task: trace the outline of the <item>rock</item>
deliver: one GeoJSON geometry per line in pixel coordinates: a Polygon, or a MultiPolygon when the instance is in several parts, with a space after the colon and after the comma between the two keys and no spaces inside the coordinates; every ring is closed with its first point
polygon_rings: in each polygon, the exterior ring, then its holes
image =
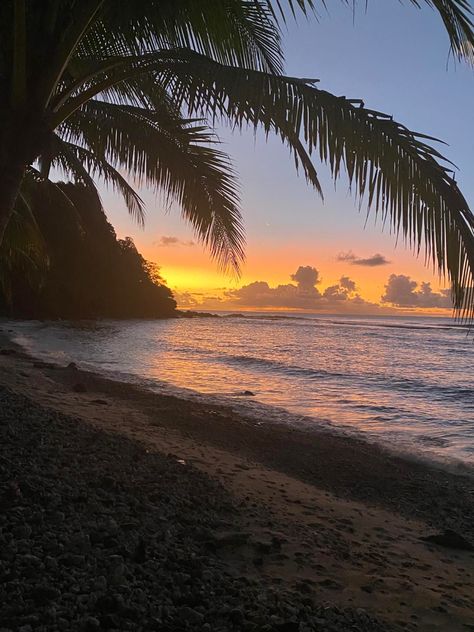
{"type": "Polygon", "coordinates": [[[41,605],[45,605],[51,601],[60,598],[61,592],[55,588],[51,586],[45,585],[38,585],[31,590],[31,596],[37,604],[41,605]]]}
{"type": "Polygon", "coordinates": [[[145,562],[147,558],[146,551],[146,546],[144,541],[143,538],[140,538],[133,555],[133,561],[137,563],[141,564],[145,562]]]}
{"type": "Polygon", "coordinates": [[[29,538],[32,532],[32,531],[31,527],[27,524],[23,524],[13,528],[12,532],[14,536],[14,537],[19,538],[18,539],[29,538]]]}
{"type": "Polygon", "coordinates": [[[105,595],[99,596],[94,605],[94,609],[98,612],[106,614],[112,614],[116,613],[120,610],[122,603],[120,599],[114,594],[110,593],[105,595]]]}
{"type": "Polygon", "coordinates": [[[342,584],[336,581],[329,578],[326,578],[326,579],[319,581],[318,584],[323,587],[329,589],[334,590],[338,590],[342,589],[342,584]]]}
{"type": "Polygon", "coordinates": [[[243,623],[245,617],[243,612],[241,608],[235,608],[231,610],[229,614],[230,618],[234,624],[239,625],[243,623]]]}
{"type": "Polygon", "coordinates": [[[461,535],[450,529],[446,529],[443,533],[435,534],[419,538],[423,541],[431,543],[448,548],[467,551],[474,551],[474,546],[461,535]]]}
{"type": "Polygon", "coordinates": [[[69,363],[66,368],[74,370],[78,370],[78,367],[76,363],[72,361],[72,362],[69,363]]]}
{"type": "Polygon", "coordinates": [[[96,577],[94,581],[94,589],[97,591],[105,591],[107,588],[107,580],[105,576],[103,575],[99,575],[101,576],[96,577]]]}
{"type": "Polygon", "coordinates": [[[107,559],[110,565],[110,569],[108,577],[108,581],[112,584],[119,585],[123,583],[125,579],[125,575],[126,569],[122,556],[118,555],[112,555],[107,559]]]}
{"type": "Polygon", "coordinates": [[[225,547],[236,547],[244,545],[249,539],[249,534],[244,532],[226,532],[220,533],[210,532],[210,538],[208,541],[208,545],[212,548],[219,549],[225,547]]]}
{"type": "Polygon", "coordinates": [[[118,616],[113,614],[105,614],[100,616],[100,625],[102,629],[119,629],[120,624],[120,620],[118,616]]]}
{"type": "Polygon", "coordinates": [[[0,354],[6,356],[16,355],[17,353],[16,349],[10,348],[5,348],[0,350],[0,354]]]}
{"type": "Polygon", "coordinates": [[[132,596],[133,600],[137,601],[138,603],[145,604],[147,600],[147,596],[145,591],[141,588],[135,588],[132,592],[132,596]]]}
{"type": "Polygon", "coordinates": [[[67,553],[58,558],[61,564],[67,567],[80,567],[84,566],[85,562],[85,556],[76,554],[67,553]]]}
{"type": "Polygon", "coordinates": [[[105,525],[105,530],[111,535],[115,535],[117,534],[119,529],[118,524],[114,518],[110,517],[107,521],[105,525]]]}
{"type": "Polygon", "coordinates": [[[263,554],[267,554],[271,552],[273,548],[273,544],[272,541],[266,540],[254,540],[253,539],[252,544],[257,551],[263,554]]]}
{"type": "Polygon", "coordinates": [[[73,385],[72,390],[77,393],[83,393],[87,392],[87,388],[84,383],[77,383],[73,385]]]}
{"type": "Polygon", "coordinates": [[[100,630],[101,628],[101,624],[100,622],[97,618],[90,616],[86,618],[81,622],[81,630],[83,630],[83,632],[93,632],[96,630],[100,630]]]}
{"type": "Polygon", "coordinates": [[[201,613],[194,609],[187,606],[182,606],[179,610],[179,615],[182,620],[187,622],[191,624],[198,624],[203,621],[204,617],[201,613]]]}
{"type": "Polygon", "coordinates": [[[79,533],[76,534],[70,539],[69,546],[79,552],[83,553],[87,552],[90,548],[90,539],[89,534],[79,533]]]}
{"type": "Polygon", "coordinates": [[[300,628],[299,622],[295,621],[285,621],[275,626],[276,631],[281,632],[299,632],[300,628]]]}
{"type": "Polygon", "coordinates": [[[307,594],[311,594],[313,590],[312,586],[310,581],[304,579],[299,581],[295,584],[295,588],[297,589],[299,593],[307,594]]]}
{"type": "Polygon", "coordinates": [[[58,522],[62,522],[65,520],[65,516],[64,512],[58,510],[58,511],[53,512],[53,513],[51,517],[53,521],[58,522]]]}
{"type": "Polygon", "coordinates": [[[52,570],[57,570],[58,568],[58,563],[57,559],[49,555],[45,557],[44,562],[47,569],[52,570]]]}
{"type": "Polygon", "coordinates": [[[121,608],[120,614],[123,618],[134,621],[138,621],[141,615],[139,608],[137,608],[133,606],[128,605],[121,608]]]}
{"type": "Polygon", "coordinates": [[[38,557],[34,555],[30,554],[23,554],[25,555],[18,556],[20,561],[24,564],[29,566],[33,566],[37,567],[41,566],[41,559],[38,557]]]}

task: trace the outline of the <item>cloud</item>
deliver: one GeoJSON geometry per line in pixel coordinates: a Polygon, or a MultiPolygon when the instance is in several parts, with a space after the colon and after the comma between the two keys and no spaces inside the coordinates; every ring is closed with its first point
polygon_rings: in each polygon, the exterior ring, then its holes
{"type": "Polygon", "coordinates": [[[235,290],[230,290],[225,293],[226,302],[237,307],[302,309],[317,311],[329,311],[333,309],[348,311],[352,308],[364,306],[372,308],[377,306],[367,302],[356,293],[356,283],[347,276],[341,277],[338,283],[328,287],[322,292],[315,286],[321,283],[320,273],[316,268],[309,266],[300,266],[295,273],[290,275],[291,280],[297,282],[272,287],[265,281],[256,281],[235,290]]]}
{"type": "Polygon", "coordinates": [[[356,286],[355,282],[348,277],[346,276],[341,276],[339,283],[343,288],[350,292],[354,292],[356,288],[356,286]]]}
{"type": "Polygon", "coordinates": [[[196,308],[200,306],[201,302],[198,298],[200,294],[193,294],[187,291],[183,292],[179,292],[173,289],[173,295],[177,303],[179,308],[196,308]]]}
{"type": "Polygon", "coordinates": [[[180,245],[185,246],[194,246],[195,242],[192,240],[187,241],[181,240],[177,237],[173,236],[162,236],[159,241],[155,242],[156,245],[168,247],[171,246],[176,246],[180,245]]]}
{"type": "Polygon", "coordinates": [[[309,308],[322,297],[315,285],[320,282],[319,270],[310,266],[301,266],[290,277],[296,284],[285,284],[271,288],[266,281],[256,281],[235,290],[230,290],[224,294],[226,298],[236,304],[247,306],[267,307],[309,308]]]}
{"type": "Polygon", "coordinates": [[[298,286],[301,291],[305,291],[306,290],[310,292],[314,290],[314,286],[321,282],[319,272],[316,268],[309,266],[300,266],[296,272],[291,275],[291,279],[297,282],[298,286]]]}
{"type": "Polygon", "coordinates": [[[433,291],[430,283],[426,282],[419,283],[411,279],[409,276],[392,274],[389,278],[385,287],[385,293],[381,298],[382,303],[390,303],[398,307],[438,308],[448,308],[452,307],[452,303],[449,290],[442,290],[438,292],[433,291]]]}
{"type": "Polygon", "coordinates": [[[201,292],[193,292],[185,291],[181,292],[174,289],[173,291],[173,295],[177,303],[179,309],[192,309],[190,310],[199,309],[224,309],[222,303],[224,299],[222,296],[205,294],[201,292]]]}
{"type": "Polygon", "coordinates": [[[347,253],[341,252],[337,257],[337,261],[346,262],[350,263],[352,265],[356,265],[370,267],[375,267],[389,264],[390,262],[385,256],[379,253],[376,253],[370,257],[366,258],[362,258],[355,255],[352,251],[345,252],[347,253]]]}
{"type": "Polygon", "coordinates": [[[357,297],[359,299],[361,298],[355,294],[356,288],[356,283],[347,276],[343,276],[339,279],[339,283],[332,286],[327,287],[323,294],[324,298],[334,301],[342,301],[353,300],[357,297]]]}

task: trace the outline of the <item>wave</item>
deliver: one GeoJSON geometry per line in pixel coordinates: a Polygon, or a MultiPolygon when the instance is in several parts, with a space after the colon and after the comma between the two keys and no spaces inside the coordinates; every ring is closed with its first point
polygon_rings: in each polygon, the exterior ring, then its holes
{"type": "Polygon", "coordinates": [[[238,313],[221,314],[221,318],[263,321],[301,321],[306,322],[348,326],[362,328],[373,328],[406,329],[414,330],[455,331],[463,330],[469,332],[472,328],[468,325],[464,325],[460,323],[429,323],[425,322],[421,323],[409,322],[379,321],[377,317],[369,320],[365,318],[359,318],[354,320],[335,317],[335,318],[324,317],[317,314],[300,315],[267,313],[256,313],[236,312],[238,313]]]}
{"type": "Polygon", "coordinates": [[[266,368],[272,369],[276,371],[282,372],[290,376],[302,376],[311,379],[339,377],[346,377],[347,374],[307,368],[289,364],[280,361],[243,355],[213,354],[213,358],[220,362],[228,364],[235,364],[239,366],[244,366],[266,368]]]}
{"type": "Polygon", "coordinates": [[[421,379],[383,375],[370,373],[354,373],[331,371],[298,366],[276,360],[244,355],[220,354],[208,354],[211,359],[221,363],[246,367],[263,371],[267,370],[284,374],[289,377],[299,377],[311,380],[337,380],[339,385],[343,380],[358,384],[362,388],[366,387],[367,381],[372,386],[382,387],[383,390],[393,390],[417,392],[427,394],[431,397],[437,397],[454,400],[461,398],[474,402],[474,388],[458,385],[444,385],[427,382],[421,379]]]}

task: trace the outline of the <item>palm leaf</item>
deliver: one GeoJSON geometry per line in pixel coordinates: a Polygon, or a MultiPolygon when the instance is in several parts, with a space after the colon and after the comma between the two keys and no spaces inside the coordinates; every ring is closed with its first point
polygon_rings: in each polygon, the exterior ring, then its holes
{"type": "Polygon", "coordinates": [[[4,238],[0,247],[0,286],[7,303],[11,303],[12,295],[12,272],[16,270],[21,272],[31,285],[40,285],[44,279],[49,263],[46,244],[32,210],[31,195],[32,189],[41,185],[32,172],[28,171],[25,175],[22,189],[6,229],[4,238]]]}
{"type": "Polygon", "coordinates": [[[439,12],[450,40],[452,50],[458,59],[466,59],[472,64],[474,61],[474,35],[473,12],[469,0],[410,0],[412,4],[418,7],[423,3],[433,8],[439,12]]]}
{"type": "Polygon", "coordinates": [[[474,275],[474,249],[473,216],[440,153],[428,144],[426,136],[412,132],[386,115],[361,107],[362,102],[335,96],[299,80],[221,66],[198,55],[183,51],[160,77],[178,107],[188,107],[190,114],[229,121],[241,128],[246,125],[261,127],[265,132],[276,131],[292,150],[296,152],[295,139],[304,139],[308,156],[316,154],[323,163],[327,163],[335,180],[345,171],[356,194],[385,219],[389,217],[394,232],[402,235],[417,252],[423,246],[428,260],[451,281],[456,308],[465,316],[474,310],[472,279],[474,275]]]}
{"type": "Polygon", "coordinates": [[[244,236],[237,189],[229,159],[225,154],[212,146],[217,141],[212,133],[198,121],[183,120],[177,111],[163,100],[160,109],[152,111],[128,105],[116,105],[100,101],[92,100],[67,120],[60,130],[66,141],[85,144],[92,153],[103,161],[111,161],[117,169],[125,170],[138,182],[142,181],[163,193],[181,206],[183,216],[193,227],[198,238],[209,248],[212,255],[224,268],[229,266],[238,271],[243,255],[244,236]],[[99,118],[101,122],[100,130],[95,123],[99,118]]]}
{"type": "Polygon", "coordinates": [[[101,180],[107,185],[111,185],[124,199],[130,214],[136,219],[139,224],[144,225],[144,205],[140,197],[121,174],[109,163],[86,148],[62,140],[59,136],[55,134],[54,143],[54,153],[52,159],[52,165],[73,177],[74,182],[82,184],[88,189],[98,194],[94,178],[101,180]]]}

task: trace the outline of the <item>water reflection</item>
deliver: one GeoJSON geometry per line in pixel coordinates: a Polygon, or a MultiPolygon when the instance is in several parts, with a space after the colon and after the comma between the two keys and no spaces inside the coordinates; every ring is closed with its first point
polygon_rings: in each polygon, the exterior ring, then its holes
{"type": "Polygon", "coordinates": [[[462,328],[454,327],[449,320],[435,319],[380,319],[282,318],[265,316],[236,318],[86,323],[13,323],[17,338],[35,353],[65,361],[73,360],[89,368],[110,371],[156,382],[168,382],[178,387],[231,398],[235,406],[256,406],[241,401],[237,396],[246,389],[256,394],[256,402],[282,408],[295,414],[350,427],[417,450],[429,451],[473,461],[474,423],[474,391],[471,385],[470,340],[462,328]]]}

